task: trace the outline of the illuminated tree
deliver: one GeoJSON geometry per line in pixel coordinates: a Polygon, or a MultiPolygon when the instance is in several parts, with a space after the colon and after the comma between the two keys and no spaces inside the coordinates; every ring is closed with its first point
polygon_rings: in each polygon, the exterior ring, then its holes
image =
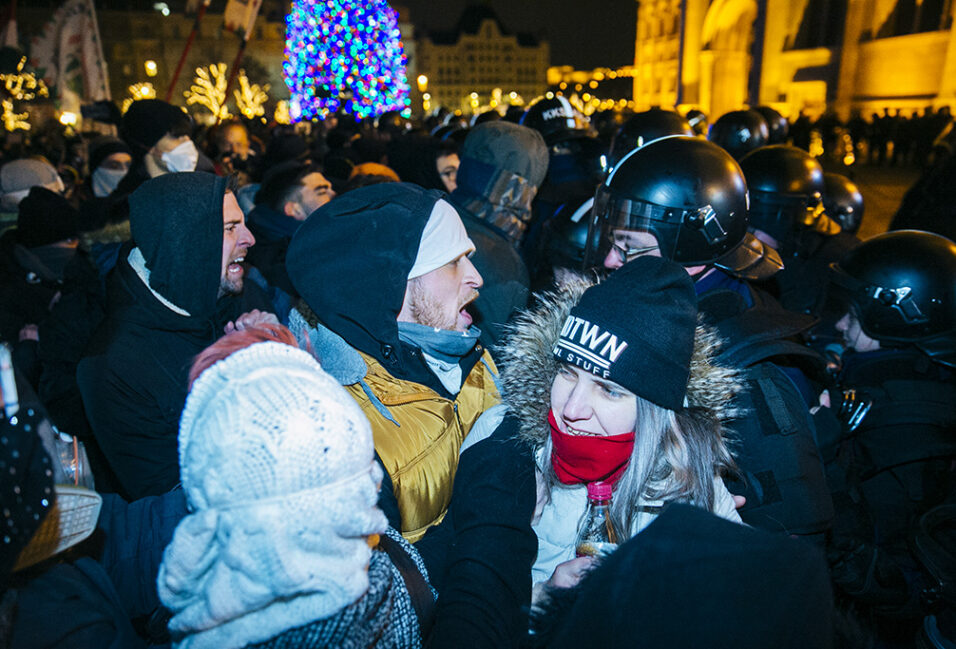
{"type": "Polygon", "coordinates": [[[134,84],[128,87],[130,96],[124,99],[122,110],[124,114],[131,104],[135,101],[143,99],[156,99],[156,90],[151,82],[143,82],[134,84]]]}
{"type": "Polygon", "coordinates": [[[195,77],[189,91],[185,91],[184,95],[188,105],[198,104],[208,109],[214,117],[221,119],[229,118],[230,114],[225,104],[227,99],[226,94],[228,80],[225,63],[211,64],[208,68],[197,68],[195,77]]]}
{"type": "Polygon", "coordinates": [[[389,110],[407,111],[410,101],[405,66],[406,60],[398,26],[397,13],[383,0],[293,0],[287,23],[284,77],[291,93],[290,112],[293,119],[310,119],[324,116],[341,108],[361,118],[377,115],[389,110]]]}
{"type": "Polygon", "coordinates": [[[29,113],[19,113],[15,112],[13,102],[7,98],[2,101],[2,114],[0,116],[7,131],[22,130],[28,130],[32,127],[27,120],[29,113]]]}
{"type": "Polygon", "coordinates": [[[268,91],[271,85],[267,84],[261,87],[257,84],[250,84],[249,80],[246,74],[245,70],[241,70],[238,76],[239,84],[239,89],[234,90],[234,94],[238,111],[246,118],[250,120],[265,114],[264,104],[268,101],[268,91]]]}
{"type": "Polygon", "coordinates": [[[291,124],[291,117],[289,111],[289,102],[286,100],[282,100],[277,103],[273,118],[276,123],[281,124],[291,124]]]}
{"type": "Polygon", "coordinates": [[[18,62],[15,72],[0,74],[0,78],[7,96],[2,99],[2,113],[0,113],[0,120],[7,131],[22,130],[29,130],[31,127],[28,121],[29,113],[25,112],[21,113],[17,112],[14,101],[27,102],[31,101],[38,96],[46,98],[49,94],[48,89],[42,79],[38,79],[32,72],[25,72],[27,59],[24,55],[18,62]]]}

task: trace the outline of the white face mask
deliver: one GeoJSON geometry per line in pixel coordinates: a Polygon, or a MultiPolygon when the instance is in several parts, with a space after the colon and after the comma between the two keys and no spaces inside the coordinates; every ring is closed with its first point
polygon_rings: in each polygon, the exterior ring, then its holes
{"type": "Polygon", "coordinates": [[[162,154],[161,159],[169,172],[190,172],[195,170],[198,160],[199,154],[194,143],[190,140],[187,140],[170,151],[162,154]]]}
{"type": "Polygon", "coordinates": [[[108,169],[103,167],[99,167],[93,172],[91,182],[94,196],[99,197],[105,197],[111,194],[129,171],[126,169],[108,169]]]}

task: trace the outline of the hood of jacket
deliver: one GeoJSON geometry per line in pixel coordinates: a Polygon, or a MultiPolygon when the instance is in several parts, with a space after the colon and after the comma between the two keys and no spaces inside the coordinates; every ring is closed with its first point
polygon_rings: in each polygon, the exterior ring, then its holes
{"type": "MultiPolygon", "coordinates": [[[[547,418],[550,407],[551,386],[556,375],[558,363],[552,352],[566,318],[583,293],[596,280],[578,276],[568,281],[555,290],[536,294],[533,307],[519,315],[509,327],[506,341],[496,355],[500,369],[501,396],[508,412],[519,419],[519,436],[538,448],[551,433],[547,418]]],[[[695,415],[725,422],[739,415],[728,402],[743,387],[737,369],[716,364],[713,360],[722,343],[710,328],[697,324],[687,390],[687,403],[695,415]]]]}
{"type": "Polygon", "coordinates": [[[279,241],[283,239],[291,239],[302,222],[274,209],[270,205],[263,203],[254,207],[247,215],[247,224],[257,240],[261,239],[266,243],[279,241]]]}
{"type": "Polygon", "coordinates": [[[443,197],[442,193],[403,183],[384,183],[355,190],[337,198],[318,209],[298,228],[288,248],[286,266],[292,284],[322,323],[352,346],[378,359],[393,376],[414,380],[418,371],[429,372],[422,361],[412,361],[406,344],[399,340],[397,318],[403,303],[409,273],[415,262],[422,234],[436,202],[443,197]]]}
{"type": "Polygon", "coordinates": [[[223,223],[223,201],[228,179],[201,172],[164,174],[144,183],[129,197],[131,237],[143,256],[149,272],[150,287],[169,301],[195,317],[210,318],[216,311],[222,267],[223,223]]]}

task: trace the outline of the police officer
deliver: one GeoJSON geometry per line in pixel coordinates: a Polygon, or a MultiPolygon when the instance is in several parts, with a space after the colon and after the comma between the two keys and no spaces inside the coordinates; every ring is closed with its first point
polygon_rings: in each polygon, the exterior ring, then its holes
{"type": "MultiPolygon", "coordinates": [[[[840,226],[826,215],[823,202],[825,182],[823,169],[817,161],[802,149],[784,145],[771,145],[755,150],[744,157],[740,163],[750,191],[750,227],[761,240],[777,249],[784,261],[784,268],[766,288],[775,294],[786,309],[821,317],[823,313],[829,266],[860,242],[851,234],[841,232],[840,226]]],[[[830,314],[830,330],[836,318],[830,314]]]]}
{"type": "Polygon", "coordinates": [[[590,263],[613,269],[642,254],[658,255],[681,263],[694,279],[702,317],[726,341],[716,360],[747,369],[741,374],[746,388],[737,398],[740,410],[753,413],[733,423],[742,443],[738,461],[743,473],[741,480],[727,484],[732,492],[748,498],[740,516],[751,525],[796,534],[821,535],[828,526],[833,513],[814,436],[816,430],[807,409],[816,396],[799,365],[806,363],[807,371],[819,372],[822,360],[794,338],[814,324],[814,319],[785,311],[770,296],[753,288],[748,281],[769,277],[781,269],[780,257],[748,232],[746,182],[739,166],[727,152],[711,142],[691,137],[675,136],[660,139],[627,154],[598,189],[593,206],[590,263]]]}
{"type": "Polygon", "coordinates": [[[879,613],[895,612],[892,626],[918,621],[918,608],[908,617],[900,612],[913,605],[913,575],[917,565],[907,544],[920,515],[938,504],[956,499],[956,437],[953,433],[956,426],[956,244],[939,235],[918,231],[899,231],[879,235],[861,244],[833,266],[833,281],[846,299],[846,312],[837,324],[846,348],[839,380],[843,400],[833,399],[844,421],[845,438],[838,459],[827,467],[837,513],[830,552],[835,580],[844,590],[879,613]]]}

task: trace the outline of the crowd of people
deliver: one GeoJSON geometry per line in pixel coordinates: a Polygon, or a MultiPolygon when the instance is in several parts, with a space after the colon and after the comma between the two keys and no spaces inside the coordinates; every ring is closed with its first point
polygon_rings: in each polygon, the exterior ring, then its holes
{"type": "Polygon", "coordinates": [[[948,236],[956,216],[941,194],[955,159],[944,110],[912,120],[910,142],[923,142],[933,126],[940,136],[933,158],[918,144],[904,145],[902,125],[883,139],[867,130],[874,161],[924,162],[929,167],[896,217],[899,229],[861,241],[855,236],[865,211],[860,189],[845,175],[826,172],[804,137],[804,117],[791,124],[769,106],[707,118],[660,109],[588,122],[562,97],[539,98],[525,110],[478,113],[469,121],[444,111],[415,122],[389,111],[368,124],[341,113],[321,123],[269,128],[231,121],[201,132],[184,110],[158,99],[134,101],[116,125],[118,134],[7,148],[0,168],[0,206],[9,227],[0,235],[0,425],[4,549],[0,647],[943,647],[956,643],[956,245],[948,236]],[[618,534],[617,549],[594,557],[575,543],[589,508],[592,487],[612,495],[606,511],[618,534]]]}

